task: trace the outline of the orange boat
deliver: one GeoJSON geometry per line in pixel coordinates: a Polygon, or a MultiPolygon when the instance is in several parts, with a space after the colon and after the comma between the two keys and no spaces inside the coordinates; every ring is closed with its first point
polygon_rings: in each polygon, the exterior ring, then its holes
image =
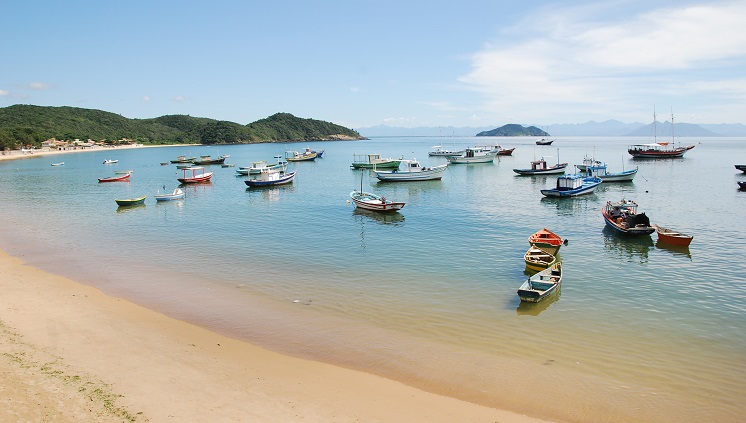
{"type": "Polygon", "coordinates": [[[547,229],[543,228],[542,230],[538,231],[529,237],[528,240],[530,244],[536,246],[549,253],[556,256],[560,248],[564,242],[561,237],[547,229]]]}
{"type": "Polygon", "coordinates": [[[658,241],[674,245],[688,247],[693,239],[693,236],[684,234],[673,230],[654,225],[658,236],[658,241]]]}

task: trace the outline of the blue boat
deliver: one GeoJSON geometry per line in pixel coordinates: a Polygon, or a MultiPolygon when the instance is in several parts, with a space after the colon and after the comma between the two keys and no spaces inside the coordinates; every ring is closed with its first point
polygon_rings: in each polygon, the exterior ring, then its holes
{"type": "Polygon", "coordinates": [[[597,177],[584,177],[579,174],[565,174],[567,175],[562,175],[557,178],[556,187],[551,189],[542,189],[541,193],[548,197],[569,197],[582,195],[592,193],[598,185],[599,185],[604,181],[597,177]]]}
{"type": "Polygon", "coordinates": [[[263,170],[258,178],[254,179],[244,180],[245,184],[250,187],[259,187],[280,185],[284,184],[291,183],[297,172],[296,170],[288,173],[282,173],[278,171],[263,170]]]}

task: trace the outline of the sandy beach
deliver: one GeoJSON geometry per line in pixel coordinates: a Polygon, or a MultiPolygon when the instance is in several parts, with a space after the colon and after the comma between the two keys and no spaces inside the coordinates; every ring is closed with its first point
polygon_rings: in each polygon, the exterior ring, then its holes
{"type": "Polygon", "coordinates": [[[66,278],[44,272],[0,251],[0,289],[3,293],[3,305],[0,309],[1,421],[103,422],[112,421],[221,421],[402,422],[540,422],[535,419],[421,391],[394,381],[364,373],[277,354],[162,315],[66,278]]]}

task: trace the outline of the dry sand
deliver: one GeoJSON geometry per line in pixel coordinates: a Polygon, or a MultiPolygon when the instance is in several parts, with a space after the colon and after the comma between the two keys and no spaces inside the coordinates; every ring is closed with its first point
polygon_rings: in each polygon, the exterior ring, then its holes
{"type": "Polygon", "coordinates": [[[0,250],[0,412],[0,421],[27,422],[117,422],[121,421],[180,422],[274,422],[297,421],[320,422],[540,422],[535,419],[421,391],[394,381],[360,372],[274,353],[165,316],[121,299],[108,296],[97,289],[34,268],[0,250]]]}

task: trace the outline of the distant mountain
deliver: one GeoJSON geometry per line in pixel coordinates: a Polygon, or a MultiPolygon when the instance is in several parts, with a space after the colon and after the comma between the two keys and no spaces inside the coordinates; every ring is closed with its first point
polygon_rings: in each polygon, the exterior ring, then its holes
{"type": "Polygon", "coordinates": [[[666,137],[670,138],[674,135],[678,137],[716,137],[720,135],[694,124],[680,123],[675,123],[673,128],[670,122],[665,121],[667,122],[657,122],[646,125],[624,135],[627,136],[643,137],[648,136],[666,137]]]}
{"type": "Polygon", "coordinates": [[[475,136],[504,136],[508,137],[527,136],[549,136],[548,133],[534,126],[526,127],[516,124],[507,124],[492,130],[479,132],[475,136]]]}
{"type": "Polygon", "coordinates": [[[113,142],[124,138],[146,144],[176,144],[187,143],[214,144],[356,139],[365,139],[358,132],[329,122],[299,118],[287,113],[279,113],[247,125],[242,125],[234,122],[180,115],[168,115],[150,119],[129,119],[117,114],[99,110],[70,107],[54,107],[22,105],[0,108],[0,149],[8,148],[13,149],[20,145],[40,146],[42,141],[52,138],[71,141],[75,139],[113,142]]]}
{"type": "MultiPolygon", "coordinates": [[[[600,137],[621,136],[652,136],[651,124],[637,123],[625,123],[615,120],[608,120],[603,122],[590,121],[585,123],[573,124],[554,124],[546,126],[538,125],[533,126],[543,128],[545,132],[549,134],[544,136],[576,136],[589,137],[596,136],[600,137]]],[[[484,127],[425,127],[405,128],[380,125],[372,127],[357,129],[360,133],[367,137],[406,136],[425,136],[429,137],[448,136],[470,137],[486,131],[491,131],[496,126],[484,127]]],[[[676,123],[676,136],[716,137],[721,136],[731,136],[746,137],[746,126],[742,124],[696,124],[676,123]]],[[[671,124],[658,123],[659,134],[664,133],[665,127],[671,124]]]]}

